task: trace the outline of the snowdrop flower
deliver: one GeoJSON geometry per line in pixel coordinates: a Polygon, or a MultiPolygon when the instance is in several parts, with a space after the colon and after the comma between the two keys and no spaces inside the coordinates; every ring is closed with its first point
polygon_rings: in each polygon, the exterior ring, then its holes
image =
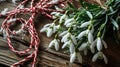
{"type": "Polygon", "coordinates": [[[66,24],[70,23],[74,21],[74,18],[70,18],[72,19],[67,19],[64,24],[64,25],[68,25],[66,24]]]}
{"type": "Polygon", "coordinates": [[[93,36],[90,30],[88,33],[88,42],[91,44],[93,41],[93,36]]]}
{"type": "Polygon", "coordinates": [[[86,26],[90,25],[90,21],[89,21],[82,23],[80,27],[81,28],[88,27],[86,26]]]}
{"type": "Polygon", "coordinates": [[[12,2],[15,6],[16,3],[16,0],[12,0],[12,2]]]}
{"type": "Polygon", "coordinates": [[[65,14],[63,15],[62,15],[59,21],[59,23],[61,23],[65,20],[67,19],[67,15],[65,14]]]}
{"type": "Polygon", "coordinates": [[[73,35],[71,35],[71,39],[72,41],[76,46],[77,42],[76,37],[73,35]]]}
{"type": "Polygon", "coordinates": [[[53,33],[55,33],[60,27],[60,25],[56,25],[58,26],[54,26],[53,29],[53,33]]]}
{"type": "Polygon", "coordinates": [[[51,37],[53,33],[53,32],[52,28],[48,28],[47,31],[47,37],[51,37]]]}
{"type": "Polygon", "coordinates": [[[55,24],[53,23],[51,24],[47,24],[39,31],[42,32],[46,32],[47,33],[47,37],[51,37],[53,33],[55,33],[60,27],[60,25],[55,26],[55,24]]]}
{"type": "Polygon", "coordinates": [[[75,50],[75,47],[73,43],[70,41],[70,43],[69,46],[70,44],[69,50],[71,55],[75,50]]]}
{"type": "Polygon", "coordinates": [[[81,64],[82,62],[82,57],[80,53],[76,52],[75,51],[72,55],[71,53],[70,59],[70,63],[72,63],[76,60],[74,59],[78,59],[81,64]]]}
{"type": "Polygon", "coordinates": [[[71,36],[71,33],[68,32],[67,34],[62,37],[61,42],[67,42],[69,37],[71,36]]]}
{"type": "Polygon", "coordinates": [[[53,12],[50,14],[54,16],[53,17],[54,19],[60,16],[60,12],[53,12]]]}
{"type": "Polygon", "coordinates": [[[98,51],[101,51],[103,46],[106,48],[107,48],[107,46],[106,42],[99,37],[90,45],[91,52],[94,53],[95,51],[95,46],[96,46],[98,51]]]}
{"type": "Polygon", "coordinates": [[[8,13],[8,8],[4,8],[3,12],[2,10],[1,13],[2,15],[6,15],[7,11],[8,13]]]}
{"type": "Polygon", "coordinates": [[[68,32],[69,31],[64,31],[58,35],[60,36],[58,37],[61,37],[67,34],[68,32]]]}
{"type": "Polygon", "coordinates": [[[86,31],[82,31],[82,32],[78,34],[77,38],[80,39],[86,34],[87,34],[89,30],[84,30],[86,31]]]}
{"type": "Polygon", "coordinates": [[[98,52],[93,56],[92,61],[94,62],[98,59],[104,59],[104,61],[107,65],[108,62],[107,57],[102,53],[104,52],[98,52]]]}
{"type": "Polygon", "coordinates": [[[60,47],[59,44],[59,39],[55,39],[51,41],[48,47],[48,48],[52,48],[50,47],[55,46],[55,50],[58,51],[60,47]]]}

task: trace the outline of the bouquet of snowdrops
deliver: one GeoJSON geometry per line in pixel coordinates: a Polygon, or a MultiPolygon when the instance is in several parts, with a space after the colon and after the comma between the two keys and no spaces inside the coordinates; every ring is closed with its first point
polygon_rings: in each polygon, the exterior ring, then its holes
{"type": "MultiPolygon", "coordinates": [[[[94,62],[98,59],[103,59],[106,64],[108,63],[108,61],[106,55],[101,51],[105,48],[106,49],[108,45],[107,44],[104,40],[105,35],[110,28],[112,28],[114,35],[117,35],[115,33],[119,32],[120,16],[120,0],[108,0],[103,4],[101,4],[100,0],[96,0],[98,4],[91,4],[86,2],[82,0],[79,0],[81,5],[81,7],[80,8],[76,8],[70,3],[68,3],[68,7],[62,10],[66,10],[64,14],[63,13],[55,12],[50,13],[54,16],[54,20],[53,23],[46,24],[40,31],[41,32],[46,32],[47,36],[47,37],[51,37],[53,35],[55,36],[54,40],[51,41],[48,47],[51,48],[51,47],[55,47],[55,50],[58,51],[60,47],[60,45],[62,45],[61,49],[66,49],[70,55],[70,61],[72,64],[75,60],[76,59],[80,61],[81,64],[82,62],[82,56],[87,55],[87,52],[90,51],[94,54],[93,55],[92,61],[94,62]],[[83,51],[84,55],[82,55],[82,53],[83,51]],[[62,44],[59,43],[61,42],[62,44]]],[[[57,8],[60,10],[62,9],[57,8]]],[[[116,37],[118,36],[114,36],[116,37]]],[[[116,39],[117,41],[117,38],[116,39]]]]}

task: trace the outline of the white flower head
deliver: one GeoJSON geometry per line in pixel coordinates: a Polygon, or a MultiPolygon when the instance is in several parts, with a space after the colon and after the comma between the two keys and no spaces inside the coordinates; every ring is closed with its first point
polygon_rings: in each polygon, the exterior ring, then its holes
{"type": "Polygon", "coordinates": [[[72,55],[71,53],[70,59],[70,63],[73,63],[75,61],[76,57],[76,53],[75,51],[72,55]]]}
{"type": "Polygon", "coordinates": [[[53,33],[53,32],[52,28],[48,28],[47,31],[47,37],[51,37],[53,33]]]}
{"type": "Polygon", "coordinates": [[[69,37],[70,37],[71,33],[68,32],[67,34],[62,37],[61,42],[67,42],[69,37]]]}
{"type": "Polygon", "coordinates": [[[80,27],[81,28],[88,27],[86,26],[90,25],[90,21],[89,21],[82,23],[80,27]]]}
{"type": "Polygon", "coordinates": [[[64,24],[64,25],[68,25],[66,24],[70,23],[74,21],[74,18],[70,18],[72,19],[67,19],[64,24]]]}
{"type": "Polygon", "coordinates": [[[95,51],[95,46],[96,46],[98,51],[101,51],[104,45],[105,48],[107,48],[107,46],[106,42],[99,37],[94,41],[93,41],[91,45],[90,46],[91,52],[94,53],[95,51]]]}
{"type": "Polygon", "coordinates": [[[98,59],[103,59],[106,64],[108,63],[107,57],[102,53],[104,52],[98,52],[93,56],[92,61],[94,62],[98,59]]]}
{"type": "Polygon", "coordinates": [[[97,50],[100,51],[102,50],[102,42],[100,37],[98,37],[97,40],[97,50]]]}
{"type": "Polygon", "coordinates": [[[90,30],[88,33],[88,42],[91,44],[93,41],[93,36],[90,30]]]}
{"type": "Polygon", "coordinates": [[[74,44],[70,41],[72,43],[68,44],[70,45],[69,50],[71,55],[75,50],[75,48],[74,44]]]}
{"type": "Polygon", "coordinates": [[[82,31],[82,32],[78,34],[77,38],[80,39],[86,34],[88,33],[88,30],[84,30],[86,31],[82,31]]]}
{"type": "Polygon", "coordinates": [[[55,39],[51,41],[48,47],[48,48],[52,48],[50,47],[55,46],[55,50],[58,51],[60,47],[59,46],[59,40],[57,39],[55,39]]]}
{"type": "Polygon", "coordinates": [[[63,15],[62,15],[59,21],[59,23],[61,23],[65,20],[67,19],[67,15],[65,14],[63,15]]]}
{"type": "Polygon", "coordinates": [[[68,33],[68,31],[64,31],[58,35],[60,36],[58,37],[62,37],[68,33]]]}

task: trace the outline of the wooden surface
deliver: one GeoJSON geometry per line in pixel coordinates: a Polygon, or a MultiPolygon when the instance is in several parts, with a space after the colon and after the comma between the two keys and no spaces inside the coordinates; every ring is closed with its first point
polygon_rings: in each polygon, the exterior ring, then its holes
{"type": "MultiPolygon", "coordinates": [[[[77,61],[74,62],[76,63],[70,64],[69,61],[69,55],[64,53],[61,51],[57,52],[53,50],[55,49],[48,49],[48,45],[51,40],[53,39],[52,37],[50,38],[46,37],[46,34],[44,33],[39,33],[39,31],[46,23],[50,23],[51,21],[46,18],[39,15],[37,15],[35,19],[35,26],[39,35],[39,36],[41,40],[39,51],[37,62],[37,67],[120,67],[120,45],[115,44],[115,43],[111,37],[108,37],[111,35],[106,36],[106,40],[108,44],[108,48],[105,50],[104,51],[104,52],[108,58],[108,64],[104,64],[103,60],[99,60],[96,62],[95,63],[91,62],[91,59],[93,55],[90,53],[89,52],[87,56],[83,56],[83,64],[81,64],[77,61]]],[[[20,56],[14,53],[9,49],[7,44],[5,40],[3,39],[2,34],[1,32],[0,35],[0,64],[3,64],[9,66],[14,63],[22,59],[23,57],[20,56]]],[[[14,47],[19,49],[20,50],[26,49],[28,47],[27,45],[30,40],[29,35],[27,35],[24,40],[21,40],[20,37],[16,37],[12,40],[13,42],[14,47]]],[[[12,8],[13,9],[14,6],[12,4],[8,3],[3,3],[1,4],[0,5],[0,11],[5,7],[9,7],[11,11],[12,8]]],[[[30,67],[29,62],[27,63],[28,65],[24,67],[30,67]]],[[[0,25],[1,27],[1,23],[3,19],[0,19],[0,25]]],[[[28,52],[30,53],[33,51],[28,52]]],[[[26,17],[28,17],[27,15],[26,17]]]]}

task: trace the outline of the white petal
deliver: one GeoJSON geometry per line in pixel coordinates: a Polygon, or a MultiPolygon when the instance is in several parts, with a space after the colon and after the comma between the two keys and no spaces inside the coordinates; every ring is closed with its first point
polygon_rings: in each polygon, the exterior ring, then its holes
{"type": "Polygon", "coordinates": [[[103,58],[105,63],[107,64],[108,62],[107,58],[103,53],[103,58]]]}
{"type": "Polygon", "coordinates": [[[72,25],[72,23],[68,23],[67,25],[66,23],[66,27],[71,27],[72,25]]]}
{"type": "Polygon", "coordinates": [[[52,25],[52,23],[51,23],[44,25],[45,28],[48,27],[52,25]]]}
{"type": "Polygon", "coordinates": [[[59,43],[55,38],[55,48],[57,52],[59,49],[59,43]]]}
{"type": "Polygon", "coordinates": [[[71,43],[70,46],[69,51],[70,49],[70,54],[71,54],[75,51],[75,47],[73,43],[71,43]]]}
{"type": "Polygon", "coordinates": [[[73,63],[75,61],[76,57],[76,53],[75,51],[72,55],[71,53],[70,62],[71,63],[73,63]]]}
{"type": "Polygon", "coordinates": [[[50,48],[55,44],[55,40],[52,40],[49,45],[48,48],[50,48]]]}
{"type": "Polygon", "coordinates": [[[68,31],[65,31],[61,33],[60,32],[59,37],[61,37],[68,33],[68,31]]]}
{"type": "Polygon", "coordinates": [[[65,13],[63,16],[62,15],[59,21],[59,23],[62,23],[63,21],[67,16],[65,13]]]}
{"type": "Polygon", "coordinates": [[[92,59],[92,62],[94,62],[98,59],[99,55],[99,52],[95,54],[92,59]]]}
{"type": "Polygon", "coordinates": [[[72,18],[67,20],[66,20],[64,24],[64,25],[68,25],[66,24],[70,23],[74,21],[74,18],[72,18]]]}
{"type": "Polygon", "coordinates": [[[98,36],[97,41],[97,50],[100,51],[102,50],[102,43],[100,38],[98,36]]]}
{"type": "Polygon", "coordinates": [[[51,37],[53,32],[52,33],[52,29],[50,28],[48,28],[47,31],[47,37],[51,37]]]}
{"type": "Polygon", "coordinates": [[[79,51],[83,51],[87,46],[87,43],[82,43],[80,47],[78,49],[79,51]]]}
{"type": "Polygon", "coordinates": [[[103,39],[102,42],[105,48],[107,48],[107,44],[103,39]]]}
{"type": "Polygon", "coordinates": [[[83,37],[86,33],[86,29],[85,31],[83,31],[76,37],[79,39],[83,37]]]}
{"type": "Polygon", "coordinates": [[[46,32],[47,28],[43,28],[39,31],[42,32],[46,32]]]}
{"type": "Polygon", "coordinates": [[[93,42],[90,46],[90,49],[93,54],[95,52],[95,48],[96,44],[95,44],[97,41],[97,39],[94,41],[93,42]]]}
{"type": "Polygon", "coordinates": [[[88,37],[88,42],[91,44],[93,41],[93,36],[91,32],[89,30],[88,37]]]}
{"type": "Polygon", "coordinates": [[[77,59],[78,59],[81,64],[82,62],[82,58],[81,54],[77,52],[77,59]]]}
{"type": "Polygon", "coordinates": [[[59,11],[64,11],[62,9],[56,6],[55,5],[55,9],[59,11]]]}
{"type": "Polygon", "coordinates": [[[83,22],[85,23],[81,24],[80,28],[82,28],[87,27],[90,23],[90,21],[86,21],[88,22],[83,22]]]}
{"type": "Polygon", "coordinates": [[[68,41],[63,44],[62,49],[63,49],[68,45],[70,41],[68,41]]]}
{"type": "Polygon", "coordinates": [[[1,12],[2,15],[6,15],[6,14],[8,10],[8,8],[6,8],[2,11],[1,12]]]}
{"type": "Polygon", "coordinates": [[[65,42],[68,41],[68,37],[70,36],[70,33],[68,33],[62,37],[61,42],[65,42]]]}
{"type": "Polygon", "coordinates": [[[75,36],[71,35],[72,42],[76,45],[77,44],[77,40],[76,40],[75,36]]]}

